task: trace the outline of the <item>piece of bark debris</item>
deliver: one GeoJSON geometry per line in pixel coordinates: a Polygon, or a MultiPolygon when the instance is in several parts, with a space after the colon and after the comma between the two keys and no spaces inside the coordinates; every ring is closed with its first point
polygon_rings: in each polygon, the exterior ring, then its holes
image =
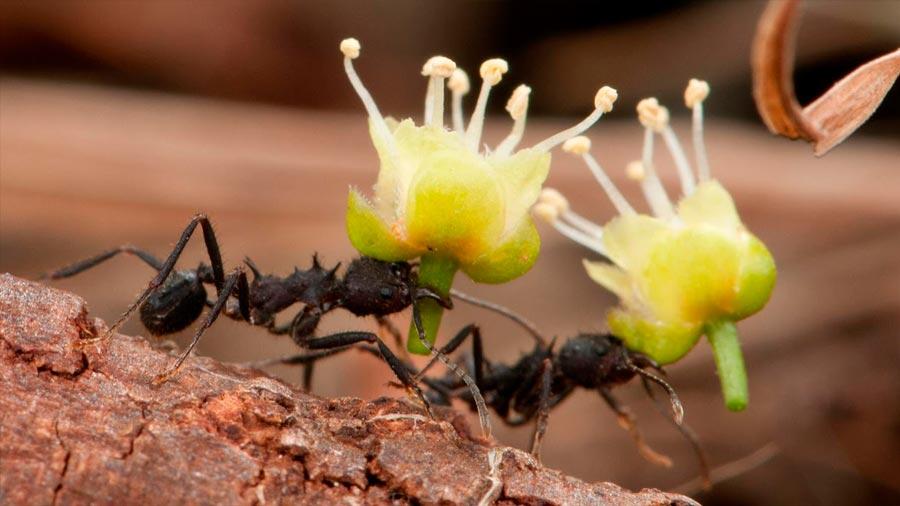
{"type": "Polygon", "coordinates": [[[118,335],[101,344],[80,349],[75,342],[106,330],[104,322],[89,317],[84,301],[74,295],[3,273],[0,282],[0,502],[11,505],[70,504],[412,504],[696,504],[687,497],[650,490],[634,493],[610,483],[586,483],[540,466],[528,454],[509,448],[489,448],[469,437],[465,423],[451,409],[439,409],[437,422],[429,419],[408,403],[384,398],[369,402],[353,398],[322,399],[302,392],[258,371],[224,364],[208,358],[189,358],[177,377],[157,388],[150,385],[151,378],[173,359],[141,338],[118,335]]]}
{"type": "Polygon", "coordinates": [[[900,74],[900,48],[862,65],[836,83],[816,100],[804,107],[800,105],[795,94],[793,78],[795,43],[801,0],[770,0],[758,23],[753,45],[752,64],[754,99],[759,113],[770,132],[792,139],[803,139],[813,144],[815,156],[822,156],[839,144],[866,122],[882,102],[900,74]]]}

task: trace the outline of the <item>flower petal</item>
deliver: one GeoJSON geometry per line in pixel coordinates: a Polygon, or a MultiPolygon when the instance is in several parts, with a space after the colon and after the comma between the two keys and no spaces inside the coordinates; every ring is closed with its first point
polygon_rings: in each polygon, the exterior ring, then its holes
{"type": "Polygon", "coordinates": [[[487,254],[482,256],[472,263],[462,266],[463,271],[474,281],[481,283],[499,284],[512,280],[526,273],[533,265],[538,257],[540,246],[540,238],[532,220],[529,216],[525,216],[519,224],[502,244],[487,254]]]}
{"type": "Polygon", "coordinates": [[[530,149],[522,149],[509,157],[490,157],[487,161],[494,169],[500,182],[506,193],[506,202],[505,231],[510,232],[518,225],[522,218],[536,201],[540,194],[541,188],[548,175],[552,156],[546,152],[530,149]]]}
{"type": "Polygon", "coordinates": [[[354,247],[364,255],[385,261],[396,261],[412,259],[420,255],[423,251],[403,241],[391,233],[390,229],[375,210],[357,190],[351,188],[348,198],[346,225],[349,238],[354,247]]]}
{"type": "Polygon", "coordinates": [[[683,199],[678,206],[678,213],[685,224],[690,225],[706,224],[725,229],[734,230],[743,227],[733,200],[729,193],[716,181],[711,180],[702,183],[698,186],[693,194],[683,199]]]}
{"type": "Polygon", "coordinates": [[[617,295],[626,307],[633,307],[635,297],[633,291],[633,282],[631,276],[623,270],[615,265],[605,262],[596,262],[583,259],[583,264],[589,277],[594,281],[607,289],[617,295]]]}
{"type": "Polygon", "coordinates": [[[405,216],[407,237],[411,243],[421,245],[436,253],[454,258],[461,264],[471,263],[495,246],[503,231],[504,201],[503,191],[487,164],[480,158],[468,151],[452,150],[436,150],[425,156],[420,156],[420,165],[410,186],[405,216]]]}
{"type": "Polygon", "coordinates": [[[629,214],[619,216],[610,221],[604,228],[602,240],[609,257],[616,265],[631,273],[640,273],[648,261],[655,244],[667,238],[671,233],[670,227],[660,219],[644,215],[629,214]]]}

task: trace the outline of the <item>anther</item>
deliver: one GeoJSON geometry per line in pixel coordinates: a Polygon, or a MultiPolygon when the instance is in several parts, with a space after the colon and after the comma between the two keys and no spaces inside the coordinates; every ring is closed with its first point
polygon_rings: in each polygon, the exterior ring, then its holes
{"type": "Polygon", "coordinates": [[[595,96],[594,101],[595,108],[603,111],[601,112],[607,113],[611,111],[618,96],[617,92],[614,88],[607,86],[602,86],[595,96]]]}
{"type": "Polygon", "coordinates": [[[686,106],[692,109],[704,101],[710,92],[710,85],[705,81],[691,78],[684,92],[684,98],[686,106]]]}
{"type": "Polygon", "coordinates": [[[454,61],[444,56],[433,56],[423,65],[422,72],[423,76],[447,78],[451,77],[456,69],[456,65],[454,61]]]}
{"type": "Polygon", "coordinates": [[[351,59],[355,59],[359,57],[361,48],[361,44],[357,39],[353,38],[347,38],[342,40],[340,44],[340,51],[347,57],[351,59]]]}
{"type": "Polygon", "coordinates": [[[506,109],[510,115],[514,122],[511,132],[497,146],[495,153],[500,156],[509,156],[521,140],[524,133],[527,113],[531,88],[523,84],[518,86],[513,92],[506,105],[506,109]]]}
{"type": "Polygon", "coordinates": [[[512,119],[517,120],[523,117],[527,112],[529,101],[529,96],[531,92],[531,88],[523,84],[518,86],[513,92],[506,105],[506,109],[509,113],[512,119]]]}
{"type": "Polygon", "coordinates": [[[551,204],[543,202],[539,202],[533,206],[532,210],[535,215],[544,221],[551,224],[557,221],[560,213],[558,208],[551,204]]]}
{"type": "Polygon", "coordinates": [[[669,117],[669,113],[667,109],[659,104],[656,98],[647,98],[640,101],[636,107],[639,119],[642,125],[655,131],[660,132],[668,125],[669,117]]]}
{"type": "Polygon", "coordinates": [[[480,68],[480,75],[484,81],[492,86],[494,86],[499,83],[504,73],[508,72],[508,64],[505,60],[498,58],[493,58],[483,62],[480,68]]]}
{"type": "Polygon", "coordinates": [[[447,83],[447,86],[453,93],[463,95],[467,94],[470,90],[470,82],[467,73],[461,69],[455,68],[452,72],[447,83]]]}
{"type": "Polygon", "coordinates": [[[569,203],[565,196],[562,195],[557,189],[547,187],[542,190],[538,201],[543,204],[547,204],[552,206],[557,210],[557,214],[563,213],[569,209],[569,203]]]}
{"type": "Polygon", "coordinates": [[[589,152],[591,147],[591,142],[589,138],[585,136],[577,136],[568,140],[563,144],[562,149],[563,151],[577,155],[582,155],[589,152]]]}
{"type": "Polygon", "coordinates": [[[644,166],[641,161],[636,160],[627,164],[625,171],[627,177],[632,180],[640,182],[644,179],[646,174],[645,171],[644,166]]]}

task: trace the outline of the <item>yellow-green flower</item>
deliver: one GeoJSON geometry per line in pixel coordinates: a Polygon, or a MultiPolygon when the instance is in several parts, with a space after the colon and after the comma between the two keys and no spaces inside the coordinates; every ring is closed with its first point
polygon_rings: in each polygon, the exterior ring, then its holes
{"type": "Polygon", "coordinates": [[[710,179],[702,138],[702,102],[710,90],[705,82],[692,80],[685,93],[686,104],[694,110],[694,145],[698,168],[699,183],[668,121],[668,111],[654,99],[644,99],[638,106],[639,118],[646,129],[642,161],[632,163],[627,171],[631,178],[639,180],[653,216],[636,213],[589,152],[591,142],[585,137],[573,138],[563,148],[581,156],[604,188],[620,214],[601,228],[568,209],[568,202],[557,192],[547,189],[534,211],[549,220],[563,234],[607,257],[612,263],[584,261],[589,277],[619,296],[620,304],[608,313],[607,321],[611,331],[631,349],[642,353],[662,364],[672,363],[683,357],[696,343],[701,335],[706,334],[713,347],[727,406],[735,410],[743,409],[747,402],[746,377],[734,323],[759,311],[768,301],[776,279],[774,260],[764,244],[745,228],[738,215],[732,197],[717,181],[710,179]],[[653,139],[658,132],[671,152],[678,171],[683,196],[674,207],[653,168],[653,139]]]}
{"type": "MultiPolygon", "coordinates": [[[[614,89],[605,86],[595,96],[595,110],[582,122],[531,147],[515,151],[524,131],[530,90],[525,84],[516,88],[505,107],[514,121],[511,133],[492,150],[480,144],[488,95],[509,68],[503,59],[489,59],[480,66],[482,84],[473,115],[466,126],[462,114],[462,99],[469,89],[468,77],[452,60],[438,55],[427,60],[421,74],[428,77],[424,122],[418,126],[410,119],[399,121],[383,117],[354,70],[352,61],[360,55],[360,44],[353,38],[341,42],[346,73],[368,112],[370,134],[381,165],[371,202],[356,189],[349,190],[347,229],[350,240],[361,254],[389,261],[420,259],[419,282],[446,296],[458,268],[478,283],[503,283],[526,273],[535,262],[541,242],[529,212],[539,195],[549,170],[551,149],[588,128],[610,109],[617,96],[614,89]],[[444,128],[445,81],[451,92],[452,129],[444,128]]],[[[434,342],[442,310],[433,300],[420,303],[428,340],[434,342]]],[[[415,335],[411,335],[410,351],[427,352],[415,335]]]]}

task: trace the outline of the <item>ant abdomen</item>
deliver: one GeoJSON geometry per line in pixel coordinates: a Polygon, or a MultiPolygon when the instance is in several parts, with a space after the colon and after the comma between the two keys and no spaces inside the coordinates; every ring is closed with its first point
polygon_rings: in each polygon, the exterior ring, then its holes
{"type": "Polygon", "coordinates": [[[159,288],[151,293],[146,300],[140,307],[140,317],[143,324],[152,335],[159,336],[175,333],[187,327],[199,317],[203,310],[207,296],[206,291],[196,272],[187,270],[173,272],[159,288]]]}

